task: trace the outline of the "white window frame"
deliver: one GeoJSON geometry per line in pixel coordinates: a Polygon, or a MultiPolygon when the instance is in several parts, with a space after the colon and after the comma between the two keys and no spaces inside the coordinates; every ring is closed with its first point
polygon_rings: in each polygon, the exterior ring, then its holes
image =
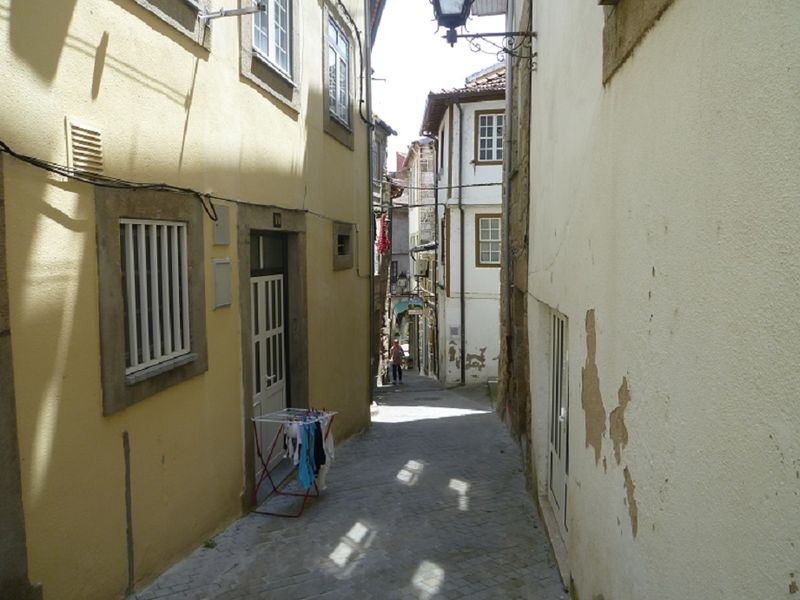
{"type": "Polygon", "coordinates": [[[129,376],[173,361],[191,352],[187,239],[187,223],[179,221],[120,219],[121,262],[124,291],[127,345],[125,374],[129,376]]]}
{"type": "Polygon", "coordinates": [[[326,37],[328,78],[329,110],[330,115],[348,128],[350,124],[350,42],[341,27],[329,15],[328,26],[326,37]]]}
{"type": "Polygon", "coordinates": [[[253,18],[253,52],[286,76],[291,79],[292,67],[292,23],[292,0],[266,0],[266,11],[254,13],[253,18]],[[283,36],[284,45],[279,44],[283,36]]]}
{"type": "Polygon", "coordinates": [[[503,158],[503,140],[504,112],[478,112],[476,115],[476,162],[480,163],[491,162],[501,162],[503,158]]]}
{"type": "Polygon", "coordinates": [[[476,261],[476,266],[499,266],[501,261],[501,217],[488,215],[476,215],[477,227],[477,241],[476,248],[477,252],[476,261]],[[484,228],[484,224],[489,225],[484,228]],[[485,254],[487,258],[484,259],[485,254]]]}

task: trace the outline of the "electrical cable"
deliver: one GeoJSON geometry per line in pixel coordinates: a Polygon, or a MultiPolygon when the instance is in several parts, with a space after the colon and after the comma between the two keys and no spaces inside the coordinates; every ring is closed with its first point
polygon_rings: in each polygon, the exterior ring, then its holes
{"type": "Polygon", "coordinates": [[[405,186],[398,184],[401,187],[406,190],[415,190],[432,191],[450,189],[472,188],[483,187],[500,186],[504,184],[501,182],[492,182],[490,183],[479,183],[443,186],[405,186]]]}
{"type": "Polygon", "coordinates": [[[42,159],[19,153],[10,148],[6,143],[0,140],[0,153],[6,153],[20,161],[55,174],[82,182],[105,188],[160,191],[183,194],[193,196],[200,202],[203,209],[212,221],[218,221],[218,216],[211,200],[215,196],[192,189],[163,183],[148,183],[134,182],[95,173],[84,171],[42,159]]]}
{"type": "Polygon", "coordinates": [[[156,183],[136,182],[80,170],[42,159],[26,155],[15,151],[0,139],[0,153],[6,153],[20,161],[61,176],[95,186],[116,189],[160,191],[191,196],[199,200],[204,211],[212,221],[217,221],[218,217],[212,200],[216,200],[233,203],[307,214],[332,222],[341,222],[341,219],[335,219],[327,215],[305,208],[300,209],[271,204],[265,204],[249,202],[243,200],[200,191],[191,188],[176,186],[164,183],[156,183]]]}
{"type": "Polygon", "coordinates": [[[346,16],[355,32],[359,50],[359,115],[362,121],[371,128],[375,126],[374,122],[364,116],[363,111],[363,105],[365,101],[363,89],[364,87],[364,56],[360,30],[358,28],[353,18],[341,0],[337,0],[337,4],[346,16]]]}

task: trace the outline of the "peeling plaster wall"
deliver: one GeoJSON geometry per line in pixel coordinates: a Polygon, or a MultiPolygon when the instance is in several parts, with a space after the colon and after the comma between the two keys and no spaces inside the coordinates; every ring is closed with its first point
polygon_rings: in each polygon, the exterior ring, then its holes
{"type": "MultiPolygon", "coordinates": [[[[470,204],[464,208],[465,233],[464,238],[465,278],[466,380],[466,384],[475,383],[497,377],[500,348],[499,334],[500,296],[500,269],[496,267],[476,267],[476,247],[475,232],[476,214],[500,214],[500,205],[488,203],[494,196],[498,203],[500,199],[497,192],[484,192],[483,205],[470,204]]],[[[460,220],[458,208],[450,205],[450,238],[446,240],[449,259],[450,295],[440,294],[440,379],[446,384],[455,384],[461,381],[460,360],[460,334],[453,336],[450,328],[456,327],[460,332],[460,267],[459,260],[460,238],[460,220]]]]}
{"type": "MultiPolygon", "coordinates": [[[[466,384],[481,382],[497,376],[499,348],[498,329],[499,306],[496,298],[468,298],[466,302],[466,384]]],[[[451,328],[460,328],[460,307],[458,297],[451,297],[440,303],[444,308],[444,331],[439,330],[443,340],[441,363],[442,367],[440,375],[445,377],[445,384],[455,384],[460,382],[460,337],[451,335],[451,328]]]]}
{"type": "MultiPolygon", "coordinates": [[[[745,2],[675,0],[605,87],[602,83],[604,9],[591,2],[534,0],[534,26],[538,33],[538,70],[533,75],[529,289],[532,412],[536,428],[547,428],[535,416],[547,407],[547,351],[535,338],[543,334],[542,310],[552,306],[569,317],[570,459],[567,549],[572,576],[580,598],[675,600],[690,598],[791,598],[800,568],[800,405],[797,401],[800,324],[797,314],[800,291],[800,143],[800,4],[792,0],[777,0],[757,9],[745,2]],[[587,415],[581,401],[586,368],[596,365],[604,428],[587,446],[587,415]],[[594,345],[585,326],[588,312],[594,311],[594,345]]],[[[536,465],[545,463],[547,448],[534,447],[536,465]]]]}

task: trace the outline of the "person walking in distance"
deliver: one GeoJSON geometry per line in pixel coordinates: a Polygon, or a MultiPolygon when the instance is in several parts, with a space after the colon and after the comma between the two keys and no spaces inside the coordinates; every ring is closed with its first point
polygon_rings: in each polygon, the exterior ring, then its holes
{"type": "Polygon", "coordinates": [[[399,339],[395,339],[392,346],[389,351],[389,356],[391,364],[392,376],[392,381],[394,384],[398,383],[402,383],[402,363],[405,357],[405,353],[399,343],[399,339]]]}

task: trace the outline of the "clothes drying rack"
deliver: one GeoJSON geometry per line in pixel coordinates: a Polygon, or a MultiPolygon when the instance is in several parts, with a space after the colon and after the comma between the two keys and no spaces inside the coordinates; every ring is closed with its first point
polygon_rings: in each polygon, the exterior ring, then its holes
{"type": "Polygon", "coordinates": [[[272,488],[270,495],[302,497],[303,500],[297,514],[275,512],[263,510],[253,510],[259,514],[292,518],[297,518],[302,515],[309,497],[319,497],[320,491],[316,481],[303,493],[285,491],[280,489],[273,479],[272,474],[274,468],[270,469],[269,465],[278,442],[285,430],[287,425],[295,423],[300,424],[307,424],[320,422],[326,419],[328,420],[327,426],[323,432],[323,440],[327,440],[330,434],[333,421],[338,412],[324,410],[291,408],[287,408],[251,418],[257,455],[261,465],[261,473],[253,491],[254,505],[258,504],[258,492],[264,481],[268,481],[272,488]],[[259,437],[257,424],[262,422],[275,423],[280,425],[273,438],[269,452],[265,458],[263,454],[261,441],[259,437]],[[312,495],[312,487],[315,493],[312,495]]]}

